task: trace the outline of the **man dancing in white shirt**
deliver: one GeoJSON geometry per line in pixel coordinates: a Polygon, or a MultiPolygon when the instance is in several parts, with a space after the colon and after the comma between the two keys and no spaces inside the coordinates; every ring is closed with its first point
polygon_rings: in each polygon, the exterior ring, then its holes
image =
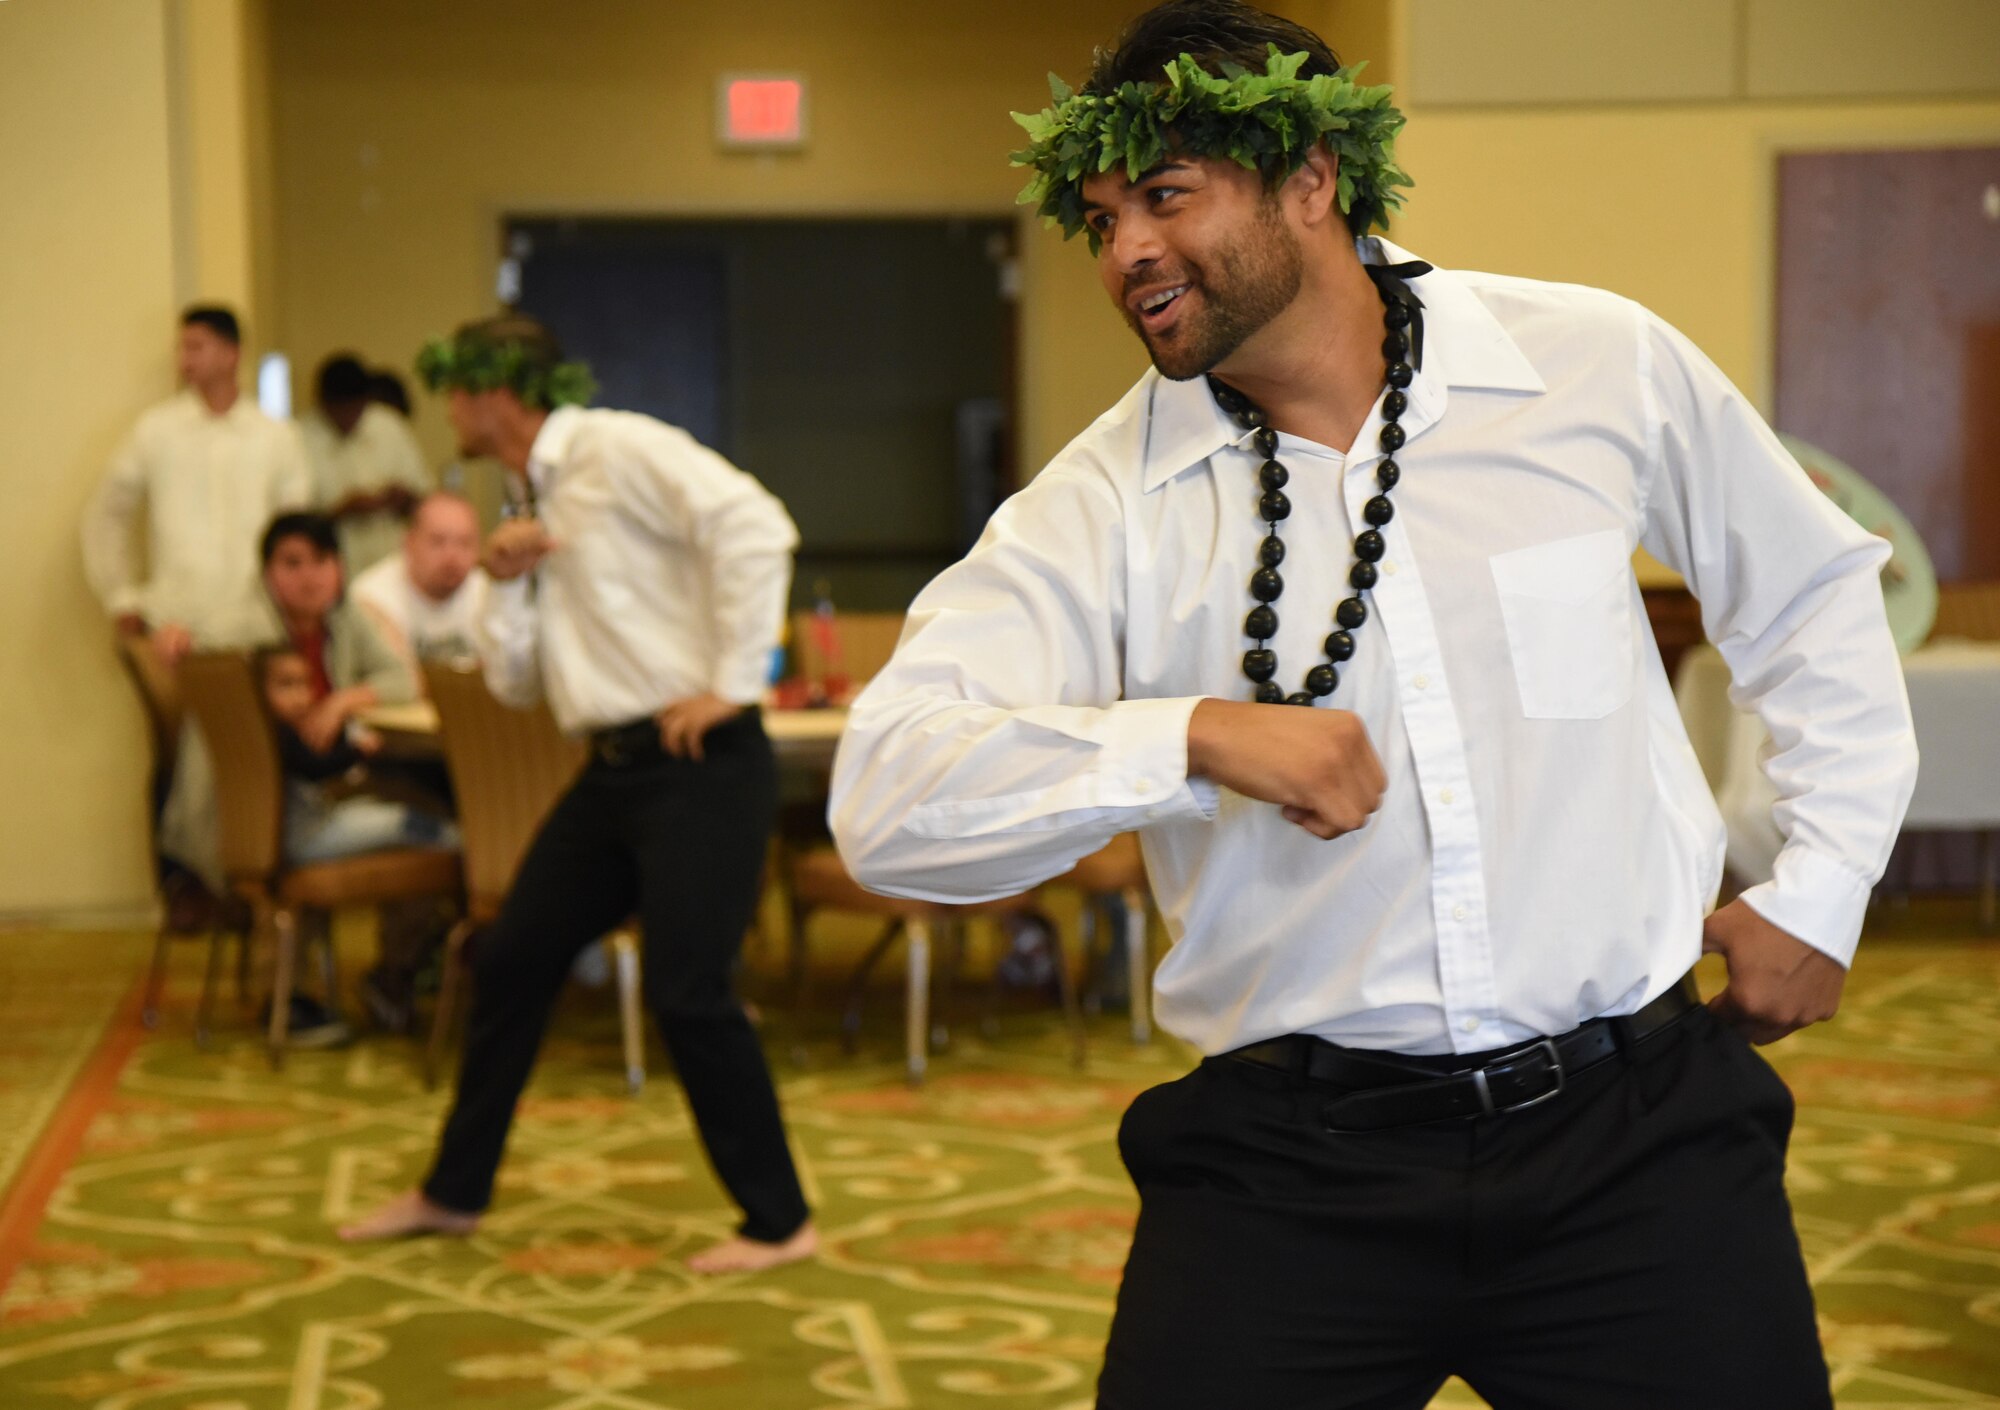
{"type": "Polygon", "coordinates": [[[1158,1017],[1209,1056],[1192,1075],[1141,1095],[1119,1134],[1142,1204],[1098,1393],[1105,1410],[1302,1406],[1418,1410],[1452,1373],[1499,1407],[1828,1407],[1808,1285],[1781,1182],[1791,1098],[1752,1046],[1830,1016],[1915,773],[1910,723],[1876,577],[1886,550],[1826,503],[1726,379],[1686,340],[1630,301],[1590,289],[1433,269],[1367,232],[1397,198],[1388,90],[1357,87],[1316,35],[1231,0],[1178,0],[1138,18],[1081,91],[1025,123],[1042,211],[1093,244],[1103,281],[1156,367],[997,514],[977,547],[918,597],[896,657],[857,701],[834,775],[833,830],[851,869],[870,888],[947,902],[1004,896],[1061,873],[1119,831],[1142,829],[1151,879],[1177,942],[1157,976],[1158,1017]],[[1638,542],[1686,574],[1744,697],[1770,725],[1786,850],[1773,881],[1712,914],[1723,836],[1641,613],[1627,559],[1638,542]],[[1686,977],[1704,947],[1725,955],[1728,987],[1703,1008],[1686,977]]]}
{"type": "Polygon", "coordinates": [[[529,510],[489,536],[484,567],[492,580],[479,643],[487,682],[500,698],[524,706],[545,693],[560,725],[590,737],[592,759],[532,842],[498,922],[476,942],[474,999],[455,1102],[424,1185],[341,1232],[349,1240],[470,1231],[488,1202],[509,1125],[557,993],[579,950],[637,911],[645,938],[644,986],[714,1168],[745,1216],[739,1235],[688,1259],[699,1272],[748,1272],[811,1256],[817,1246],[763,1053],[733,989],[734,963],[757,898],[776,797],[775,763],[757,709],[783,617],[797,533],[779,502],[750,477],[676,428],[639,414],[582,408],[594,384],[532,319],[504,317],[471,324],[426,349],[418,369],[433,389],[445,389],[463,455],[491,455],[512,471],[529,510]]]}

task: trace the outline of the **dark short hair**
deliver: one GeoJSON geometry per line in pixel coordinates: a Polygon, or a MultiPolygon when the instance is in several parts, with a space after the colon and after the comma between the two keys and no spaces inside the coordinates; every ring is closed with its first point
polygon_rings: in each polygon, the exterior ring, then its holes
{"type": "Polygon", "coordinates": [[[265,529],[260,541],[260,562],[268,567],[279,545],[289,538],[304,538],[324,555],[338,555],[339,543],[335,523],[329,516],[311,511],[287,511],[276,515],[265,529]]]}
{"type": "Polygon", "coordinates": [[[184,309],[180,319],[180,327],[198,325],[207,328],[231,344],[240,347],[242,339],[240,323],[236,314],[226,306],[209,304],[197,304],[184,309]]]}
{"type": "Polygon", "coordinates": [[[514,345],[520,348],[524,361],[529,367],[546,374],[564,360],[564,352],[553,332],[539,320],[525,314],[507,313],[464,323],[455,332],[454,339],[479,341],[496,346],[514,345]]]}
{"type": "Polygon", "coordinates": [[[350,353],[338,353],[328,357],[319,367],[316,382],[318,399],[323,404],[361,401],[367,399],[369,391],[369,375],[360,360],[350,353]]]}
{"type": "MultiPolygon", "coordinates": [[[[1262,74],[1271,45],[1286,55],[1303,51],[1309,55],[1299,71],[1299,78],[1336,74],[1342,65],[1337,54],[1318,33],[1238,0],[1168,0],[1131,20],[1113,49],[1098,49],[1083,93],[1108,95],[1125,84],[1161,83],[1165,67],[1185,52],[1211,75],[1222,76],[1225,63],[1262,74]]],[[[1377,203],[1363,199],[1359,192],[1345,218],[1351,234],[1365,235],[1378,214],[1377,203]]]]}
{"type": "Polygon", "coordinates": [[[381,368],[371,372],[368,377],[368,395],[371,400],[392,408],[408,419],[412,413],[412,404],[407,386],[403,378],[392,370],[381,368]]]}

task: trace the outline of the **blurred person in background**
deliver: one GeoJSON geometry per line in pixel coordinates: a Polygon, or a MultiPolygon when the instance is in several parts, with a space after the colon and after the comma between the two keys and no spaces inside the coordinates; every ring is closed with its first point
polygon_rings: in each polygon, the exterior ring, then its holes
{"type": "Polygon", "coordinates": [[[477,658],[476,624],[485,602],[488,580],[478,564],[481,547],[478,515],[469,501],[453,492],[435,491],[419,502],[412,514],[400,550],[355,577],[350,596],[421,683],[420,660],[463,661],[477,658]]]}
{"type": "Polygon", "coordinates": [[[395,412],[407,421],[412,418],[412,404],[406,384],[399,374],[389,368],[377,368],[368,373],[368,395],[370,400],[395,412]]]}
{"type": "Polygon", "coordinates": [[[491,456],[508,469],[522,512],[489,536],[484,563],[494,581],[481,622],[481,660],[493,694],[518,706],[546,696],[559,725],[590,740],[591,758],[532,841],[498,920],[481,938],[458,1090],[424,1183],[340,1232],[349,1241],[472,1231],[489,1202],[511,1122],[558,993],[578,951],[637,911],[643,925],[645,991],[716,1174],[745,1215],[738,1234],[688,1260],[698,1272],[749,1272],[812,1256],[818,1245],[763,1051],[733,986],[739,950],[756,905],[777,798],[776,764],[757,709],[784,615],[797,533],[781,504],[755,480],[679,429],[638,413],[584,409],[595,383],[533,319],[505,316],[470,324],[427,348],[418,368],[431,388],[444,391],[462,454],[491,456]]]}
{"type": "MultiPolygon", "coordinates": [[[[319,770],[299,766],[308,755],[352,764],[352,751],[369,738],[361,717],[374,705],[407,703],[417,696],[415,676],[362,612],[345,599],[343,570],[335,527],[329,516],[297,511],[274,518],[261,540],[264,578],[276,629],[270,636],[305,663],[310,703],[281,717],[304,748],[291,759],[292,772],[310,781],[319,770]]],[[[392,1032],[410,1031],[415,979],[436,951],[450,920],[433,898],[385,904],[380,911],[380,961],[362,978],[361,995],[377,1025],[392,1032]]],[[[286,838],[286,849],[316,852],[315,860],[388,846],[378,835],[358,831],[359,818],[328,819],[318,809],[297,812],[307,834],[286,838]]],[[[449,795],[425,772],[399,761],[371,766],[369,785],[432,818],[450,815],[449,795]]],[[[303,996],[294,996],[293,1024],[302,1045],[319,1041],[323,1026],[340,1022],[303,996]]]]}
{"type": "MultiPolygon", "coordinates": [[[[143,414],[116,454],[85,512],[80,531],[86,577],[122,636],[144,640],[162,668],[171,672],[192,648],[243,646],[264,632],[267,616],[257,557],[258,535],[273,513],[308,502],[312,485],[296,428],[268,416],[239,390],[242,329],[233,311],[217,305],[196,305],[182,313],[175,348],[179,393],[143,414]],[[143,549],[138,541],[141,517],[146,527],[143,549]]],[[[207,922],[220,889],[211,775],[197,730],[184,729],[157,821],[162,887],[170,925],[186,930],[207,922]]]]}
{"type": "Polygon", "coordinates": [[[371,375],[352,354],[336,354],[322,363],[316,378],[317,410],[300,421],[313,478],[314,504],[336,522],[348,573],[357,574],[394,553],[400,544],[407,515],[434,483],[406,419],[371,397],[371,375]]]}
{"type": "Polygon", "coordinates": [[[144,414],[118,451],[88,508],[82,526],[83,559],[90,584],[122,633],[146,636],[163,663],[174,665],[194,645],[241,645],[263,621],[257,550],[259,532],[275,512],[308,503],[312,484],[296,429],[270,417],[239,392],[241,328],[233,312],[220,306],[194,306],[182,314],[175,361],[182,391],[144,414]],[[147,531],[143,555],[135,531],[143,510],[147,531]]]}

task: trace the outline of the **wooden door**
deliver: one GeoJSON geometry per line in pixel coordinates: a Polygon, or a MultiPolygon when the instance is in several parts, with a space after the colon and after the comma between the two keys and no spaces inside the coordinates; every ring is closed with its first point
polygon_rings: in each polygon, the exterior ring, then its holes
{"type": "Polygon", "coordinates": [[[1775,424],[1848,462],[1888,495],[1913,520],[1944,583],[2000,579],[2000,147],[1790,154],[1779,160],[1775,424]]]}

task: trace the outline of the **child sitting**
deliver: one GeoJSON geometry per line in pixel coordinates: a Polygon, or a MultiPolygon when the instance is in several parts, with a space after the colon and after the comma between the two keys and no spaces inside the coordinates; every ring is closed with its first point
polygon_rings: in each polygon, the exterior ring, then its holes
{"type": "Polygon", "coordinates": [[[459,831],[451,820],[420,807],[367,793],[365,760],[379,749],[379,740],[364,728],[350,727],[325,750],[315,750],[304,741],[299,728],[316,704],[312,671],[302,653],[287,644],[260,650],[256,659],[261,691],[277,732],[281,764],[286,780],[286,805],[283,835],[285,860],[293,865],[331,860],[400,847],[457,847],[459,831]]]}

